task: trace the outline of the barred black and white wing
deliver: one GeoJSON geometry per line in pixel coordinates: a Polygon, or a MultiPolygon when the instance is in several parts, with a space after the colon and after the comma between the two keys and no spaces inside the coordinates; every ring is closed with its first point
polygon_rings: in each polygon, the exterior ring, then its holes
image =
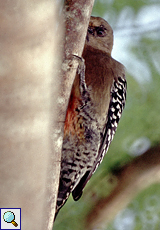
{"type": "Polygon", "coordinates": [[[125,105],[126,97],[126,90],[127,86],[126,79],[121,77],[118,77],[117,81],[115,78],[111,91],[111,99],[107,118],[108,118],[107,122],[102,139],[101,145],[99,151],[99,155],[96,167],[96,169],[101,162],[104,156],[108,150],[110,144],[113,139],[114,136],[120,119],[125,105]]]}

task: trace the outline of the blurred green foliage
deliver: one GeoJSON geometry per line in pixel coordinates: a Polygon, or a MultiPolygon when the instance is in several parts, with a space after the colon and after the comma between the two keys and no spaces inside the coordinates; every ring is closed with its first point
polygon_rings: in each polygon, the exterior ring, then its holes
{"type": "MultiPolygon", "coordinates": [[[[107,154],[104,159],[101,165],[88,183],[80,200],[75,203],[71,196],[60,212],[54,225],[54,230],[81,230],[85,229],[85,218],[98,199],[109,195],[116,184],[116,179],[111,172],[131,161],[142,148],[146,149],[160,142],[160,53],[160,17],[156,17],[158,9],[160,13],[160,2],[148,0],[120,0],[96,0],[93,10],[92,15],[103,17],[111,24],[117,37],[115,37],[115,44],[118,37],[123,42],[127,44],[122,51],[126,54],[124,61],[120,60],[126,67],[128,85],[127,100],[126,107],[119,125],[114,139],[107,154]],[[133,145],[137,140],[141,140],[140,144],[133,148],[133,145]]],[[[108,227],[106,226],[105,230],[143,230],[160,229],[160,184],[155,184],[137,196],[126,209],[130,211],[130,225],[125,225],[123,221],[125,215],[128,211],[123,210],[108,227]],[[122,228],[116,224],[117,220],[121,223],[122,228]],[[150,206],[146,205],[148,201],[150,206]]]]}
{"type": "Polygon", "coordinates": [[[116,216],[114,221],[107,226],[104,230],[159,230],[160,228],[160,200],[159,196],[160,192],[160,184],[153,184],[153,185],[141,192],[125,209],[118,213],[118,215],[116,216]]]}

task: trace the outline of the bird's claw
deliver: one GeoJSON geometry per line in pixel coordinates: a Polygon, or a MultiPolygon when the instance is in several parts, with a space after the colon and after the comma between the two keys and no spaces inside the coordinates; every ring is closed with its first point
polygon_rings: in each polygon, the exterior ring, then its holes
{"type": "Polygon", "coordinates": [[[74,55],[72,55],[74,59],[78,61],[78,69],[77,70],[78,74],[81,74],[83,72],[85,76],[85,61],[82,57],[72,54],[74,55]]]}

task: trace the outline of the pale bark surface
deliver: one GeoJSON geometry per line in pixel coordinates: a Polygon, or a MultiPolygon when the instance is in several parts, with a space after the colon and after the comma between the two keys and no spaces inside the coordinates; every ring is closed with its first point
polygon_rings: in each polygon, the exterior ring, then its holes
{"type": "MultiPolygon", "coordinates": [[[[51,195],[51,190],[53,191],[53,183],[47,187],[47,180],[51,182],[53,179],[53,173],[48,174],[48,169],[51,161],[51,157],[56,157],[53,152],[52,135],[55,116],[54,117],[53,112],[56,108],[53,102],[57,98],[56,94],[59,87],[56,68],[58,64],[55,60],[59,59],[59,53],[57,53],[58,42],[55,38],[56,18],[59,13],[54,1],[49,0],[25,1],[16,0],[8,1],[0,1],[0,13],[1,17],[0,24],[0,118],[0,146],[1,152],[0,171],[0,183],[1,187],[0,204],[0,208],[21,208],[22,212],[22,230],[47,229],[48,223],[44,220],[48,219],[49,212],[54,212],[50,208],[55,201],[51,195]]],[[[56,165],[55,171],[59,172],[59,164],[56,165]]]]}

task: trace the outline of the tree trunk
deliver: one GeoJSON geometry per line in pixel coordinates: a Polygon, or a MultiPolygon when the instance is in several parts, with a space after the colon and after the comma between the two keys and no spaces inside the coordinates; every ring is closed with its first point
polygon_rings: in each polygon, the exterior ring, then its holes
{"type": "Polygon", "coordinates": [[[52,216],[52,224],[53,224],[54,209],[53,208],[56,199],[51,192],[55,191],[55,197],[57,193],[55,185],[57,179],[57,188],[58,186],[59,164],[52,165],[52,171],[58,172],[53,182],[53,172],[47,173],[53,158],[56,163],[57,153],[53,152],[52,136],[55,117],[56,105],[54,102],[57,98],[60,80],[57,76],[57,67],[59,63],[60,56],[58,48],[59,44],[56,30],[58,21],[59,7],[51,0],[39,0],[35,1],[29,0],[27,1],[14,0],[10,1],[0,1],[0,13],[1,17],[0,26],[0,42],[1,46],[0,85],[0,120],[1,118],[0,139],[1,156],[0,167],[1,171],[0,178],[1,191],[0,202],[0,208],[21,208],[22,224],[24,230],[47,229],[51,229],[52,225],[49,226],[49,216],[52,216]]]}

